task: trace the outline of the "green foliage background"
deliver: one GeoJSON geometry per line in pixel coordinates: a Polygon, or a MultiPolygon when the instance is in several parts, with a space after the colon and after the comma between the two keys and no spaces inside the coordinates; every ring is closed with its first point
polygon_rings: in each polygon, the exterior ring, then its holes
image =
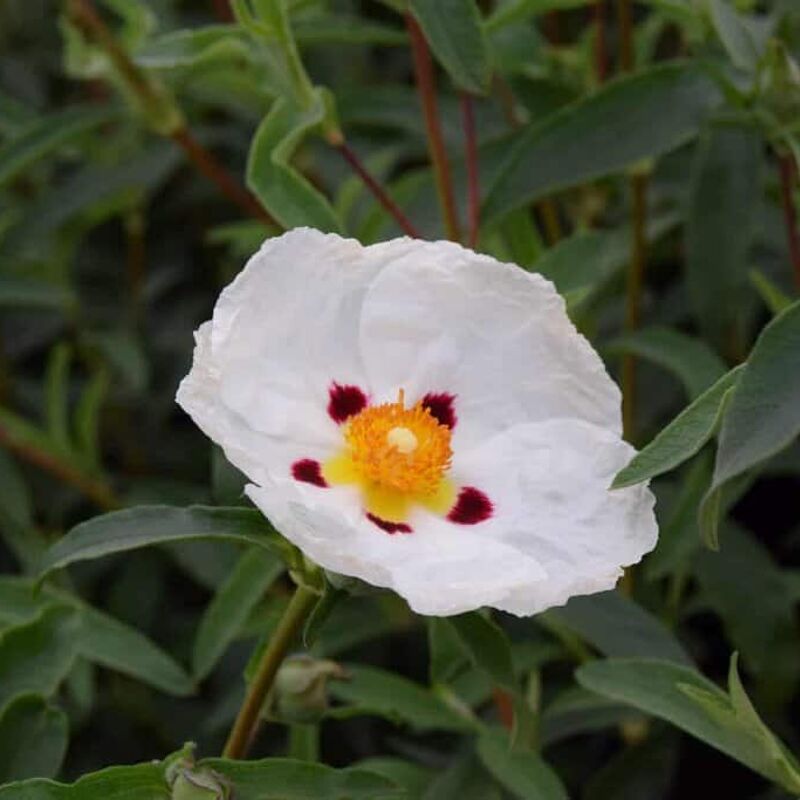
{"type": "Polygon", "coordinates": [[[800,9],[796,0],[271,0],[68,0],[5,0],[0,7],[0,800],[202,798],[627,799],[692,798],[706,795],[772,800],[800,795],[798,696],[800,674],[798,547],[800,530],[800,244],[796,206],[800,149],[800,9]],[[175,406],[175,388],[189,366],[193,329],[208,316],[217,294],[264,238],[299,224],[337,231],[370,244],[412,228],[427,239],[455,233],[439,202],[452,182],[460,236],[478,235],[477,249],[550,277],[567,300],[569,313],[624,385],[626,434],[643,450],[616,479],[617,487],[652,478],[661,530],[659,546],[613,591],[525,620],[470,614],[448,620],[420,619],[389,594],[350,594],[327,586],[298,647],[315,656],[330,706],[302,718],[286,699],[274,700],[247,762],[217,759],[242,698],[253,660],[287,606],[297,556],[242,499],[243,480],[175,406]],[[433,52],[442,144],[452,176],[433,169],[405,14],[433,52]],[[352,166],[363,165],[402,210],[402,224],[362,181],[352,166]],[[480,170],[480,230],[470,223],[469,172],[480,170]],[[469,160],[462,112],[471,105],[476,117],[477,159],[469,160]]]}

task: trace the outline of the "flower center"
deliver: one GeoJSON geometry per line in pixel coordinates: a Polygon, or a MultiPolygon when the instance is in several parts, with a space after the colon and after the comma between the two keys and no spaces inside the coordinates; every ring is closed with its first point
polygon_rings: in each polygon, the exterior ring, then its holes
{"type": "Polygon", "coordinates": [[[450,445],[451,430],[443,425],[420,402],[407,409],[404,405],[404,397],[401,389],[397,402],[368,407],[348,420],[343,431],[353,465],[363,478],[381,486],[401,492],[426,495],[436,493],[445,472],[449,469],[452,453],[450,445]]]}

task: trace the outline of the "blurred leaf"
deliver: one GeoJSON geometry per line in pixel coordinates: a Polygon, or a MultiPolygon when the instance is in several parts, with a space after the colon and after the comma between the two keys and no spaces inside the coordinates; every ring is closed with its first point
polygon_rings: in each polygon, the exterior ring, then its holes
{"type": "Polygon", "coordinates": [[[471,93],[482,94],[488,89],[491,71],[479,11],[475,0],[438,0],[434,3],[423,0],[410,0],[409,7],[418,21],[435,56],[446,70],[458,88],[471,93]]]}
{"type": "Polygon", "coordinates": [[[17,696],[0,711],[0,784],[34,777],[47,778],[55,776],[60,769],[68,745],[68,725],[66,717],[61,711],[48,705],[42,696],[34,694],[23,694],[17,696]]]}
{"type": "Polygon", "coordinates": [[[464,732],[474,730],[476,724],[452,710],[431,691],[405,678],[377,668],[348,663],[345,667],[350,679],[346,682],[332,683],[329,688],[332,696],[348,705],[332,709],[327,716],[338,718],[346,718],[366,715],[383,717],[397,724],[407,724],[418,731],[439,730],[464,732]]]}
{"type": "Polygon", "coordinates": [[[744,19],[735,9],[728,0],[707,0],[712,25],[732,62],[739,68],[750,72],[754,72],[763,54],[763,48],[746,24],[744,19]]]}
{"type": "Polygon", "coordinates": [[[506,0],[498,4],[486,21],[485,26],[487,31],[494,31],[513,24],[521,22],[530,17],[545,14],[549,12],[581,7],[591,4],[594,0],[506,0]]]}
{"type": "Polygon", "coordinates": [[[311,16],[307,19],[301,18],[295,21],[293,26],[296,39],[299,45],[310,46],[320,44],[368,44],[384,46],[406,46],[408,41],[405,31],[366,20],[357,15],[321,13],[311,16]]]}
{"type": "Polygon", "coordinates": [[[752,284],[767,307],[773,315],[777,315],[790,306],[792,301],[790,297],[779,288],[762,271],[755,269],[751,269],[749,275],[752,284]]]}
{"type": "Polygon", "coordinates": [[[762,331],[743,369],[722,422],[712,485],[703,501],[700,511],[701,532],[711,547],[716,546],[721,493],[728,482],[788,446],[800,433],[800,300],[772,320],[762,331]]]}
{"type": "Polygon", "coordinates": [[[390,780],[378,774],[355,768],[337,769],[321,764],[277,758],[246,762],[217,759],[206,759],[200,763],[225,777],[233,784],[235,800],[322,800],[402,800],[403,792],[390,780]]]}
{"type": "Polygon", "coordinates": [[[303,643],[306,648],[312,647],[324,626],[337,606],[349,596],[346,590],[335,587],[326,579],[324,584],[323,592],[308,618],[303,630],[303,643]]]}
{"type": "Polygon", "coordinates": [[[422,800],[502,800],[502,794],[500,790],[475,756],[470,751],[459,755],[445,768],[441,770],[431,782],[422,796],[422,800]]]}
{"type": "Polygon", "coordinates": [[[372,757],[358,762],[355,768],[380,775],[384,777],[406,791],[409,799],[420,797],[434,774],[434,770],[421,764],[395,757],[385,756],[387,757],[372,757]]]}
{"type": "Polygon", "coordinates": [[[546,612],[547,617],[554,618],[594,646],[606,656],[659,658],[691,666],[691,660],[680,643],[659,620],[633,601],[617,591],[608,591],[588,596],[572,597],[564,607],[546,612]]]}
{"type": "Polygon", "coordinates": [[[198,28],[176,31],[149,38],[133,54],[135,62],[148,69],[169,69],[219,61],[242,62],[250,59],[250,50],[244,41],[237,25],[208,25],[198,28]]]}
{"type": "Polygon", "coordinates": [[[767,550],[755,538],[730,524],[724,532],[722,549],[718,552],[703,550],[697,553],[693,563],[693,571],[705,598],[720,617],[732,643],[742,654],[750,671],[761,678],[765,690],[774,701],[787,702],[792,695],[800,677],[800,663],[793,656],[800,648],[800,641],[794,614],[794,600],[781,570],[772,560],[767,550]]]}
{"type": "Polygon", "coordinates": [[[0,275],[0,307],[13,309],[28,308],[63,311],[74,302],[74,295],[68,287],[62,286],[39,280],[9,275],[0,275]]]}
{"type": "Polygon", "coordinates": [[[800,789],[800,776],[791,777],[794,767],[782,747],[768,731],[754,727],[752,720],[744,719],[735,710],[728,695],[696,671],[672,663],[654,660],[614,659],[588,663],[578,669],[576,675],[579,683],[592,691],[632,705],[647,713],[664,719],[792,791],[800,789]]]}
{"type": "Polygon", "coordinates": [[[34,570],[46,546],[42,536],[34,527],[32,500],[31,492],[12,456],[4,449],[0,448],[0,536],[15,556],[25,571],[29,572],[34,570]]]}
{"type": "Polygon", "coordinates": [[[686,277],[688,293],[698,325],[722,353],[735,354],[743,347],[744,297],[750,253],[754,241],[759,200],[763,141],[761,136],[751,129],[729,124],[712,125],[701,137],[693,169],[686,230],[686,277]]]}
{"type": "Polygon", "coordinates": [[[75,445],[83,460],[92,470],[100,470],[100,457],[99,432],[101,408],[109,388],[109,380],[106,371],[101,369],[96,371],[86,385],[82,393],[75,412],[74,424],[75,434],[75,445]]]}
{"type": "Polygon", "coordinates": [[[692,63],[671,63],[641,70],[635,74],[611,81],[593,95],[582,99],[529,128],[510,152],[497,178],[490,184],[484,212],[486,222],[556,190],[621,171],[646,159],[655,158],[676,148],[695,137],[703,120],[719,101],[719,94],[709,79],[692,63]]]}
{"type": "Polygon", "coordinates": [[[230,541],[267,548],[274,548],[281,553],[282,547],[276,534],[265,518],[255,510],[239,508],[215,508],[199,506],[180,508],[165,506],[142,506],[99,516],[76,526],[50,548],[41,567],[43,573],[62,568],[72,563],[151,545],[199,539],[230,541]]]}
{"type": "Polygon", "coordinates": [[[478,738],[477,751],[485,767],[513,796],[522,800],[568,800],[568,795],[556,773],[537,755],[531,752],[515,751],[511,749],[507,738],[495,735],[485,735],[478,738]]]}
{"type": "Polygon", "coordinates": [[[572,736],[596,732],[603,729],[616,727],[626,722],[639,718],[638,712],[631,710],[629,706],[613,701],[577,686],[572,686],[559,693],[545,708],[541,717],[541,737],[543,747],[572,736]]]}
{"type": "Polygon", "coordinates": [[[519,689],[514,675],[511,654],[510,643],[504,631],[490,619],[477,612],[470,612],[465,614],[444,618],[445,622],[453,627],[466,651],[475,666],[482,670],[500,687],[515,694],[519,689]]]}
{"type": "Polygon", "coordinates": [[[56,345],[52,350],[48,359],[45,382],[46,411],[45,415],[47,434],[58,450],[67,453],[72,451],[71,438],[69,428],[69,374],[72,357],[71,347],[63,342],[56,345]]]}
{"type": "Polygon", "coordinates": [[[673,469],[697,453],[718,429],[725,407],[740,376],[742,367],[738,366],[724,375],[691,403],[664,428],[617,474],[612,485],[614,489],[626,487],[657,476],[673,469]]]}
{"type": "Polygon", "coordinates": [[[474,665],[474,661],[467,652],[455,627],[446,618],[436,617],[430,617],[426,619],[428,635],[428,643],[430,656],[429,667],[430,682],[435,687],[439,685],[451,683],[474,665]]]}
{"type": "Polygon", "coordinates": [[[45,609],[33,620],[5,630],[0,635],[0,709],[15,695],[25,692],[31,692],[47,697],[51,696],[70,670],[75,656],[75,636],[79,623],[78,618],[71,609],[56,606],[45,609]]]}
{"type": "Polygon", "coordinates": [[[0,147],[0,187],[6,184],[31,165],[43,157],[78,138],[84,134],[113,120],[119,113],[112,109],[99,109],[95,106],[76,107],[39,118],[28,125],[17,137],[0,147]]]}
{"type": "Polygon", "coordinates": [[[270,586],[285,569],[283,562],[272,553],[259,548],[253,548],[244,553],[231,573],[215,595],[202,617],[194,643],[192,660],[194,676],[200,681],[209,674],[232,641],[236,638],[248,616],[270,586]]]}
{"type": "Polygon", "coordinates": [[[710,386],[721,378],[726,371],[725,363],[701,340],[691,337],[671,328],[651,327],[618,336],[607,345],[609,352],[632,354],[661,366],[676,376],[685,387],[690,399],[698,398],[710,386]]]}
{"type": "Polygon", "coordinates": [[[328,200],[290,164],[290,159],[306,134],[320,126],[326,116],[325,100],[321,90],[314,90],[313,106],[302,108],[282,96],[276,100],[252,139],[247,168],[247,183],[273,217],[287,228],[306,225],[325,231],[341,231],[341,224],[328,200]]]}

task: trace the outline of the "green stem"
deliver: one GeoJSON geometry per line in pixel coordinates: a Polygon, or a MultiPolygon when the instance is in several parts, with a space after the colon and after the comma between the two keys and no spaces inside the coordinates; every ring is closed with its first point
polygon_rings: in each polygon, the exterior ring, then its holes
{"type": "Polygon", "coordinates": [[[478,149],[474,110],[472,96],[466,92],[462,92],[460,98],[465,144],[465,158],[468,182],[468,236],[467,243],[470,248],[475,249],[479,240],[480,218],[480,194],[478,149]]]}
{"type": "Polygon", "coordinates": [[[406,25],[409,33],[417,85],[420,94],[427,133],[429,152],[436,182],[437,190],[448,238],[454,241],[460,241],[460,228],[453,189],[449,162],[442,134],[435,89],[434,73],[429,50],[423,32],[411,12],[405,14],[406,25]]]}
{"type": "Polygon", "coordinates": [[[223,758],[239,759],[245,756],[259,721],[259,717],[265,700],[280,666],[318,598],[316,593],[303,585],[299,585],[264,652],[224,748],[223,758]]]}

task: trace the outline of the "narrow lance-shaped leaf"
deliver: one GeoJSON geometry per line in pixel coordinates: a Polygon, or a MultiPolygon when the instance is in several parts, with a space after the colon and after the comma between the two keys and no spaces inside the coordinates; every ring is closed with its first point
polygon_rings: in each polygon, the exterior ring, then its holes
{"type": "Polygon", "coordinates": [[[436,57],[452,78],[457,87],[465,91],[482,94],[487,89],[491,73],[487,48],[481,23],[480,14],[475,0],[410,0],[411,11],[417,19],[436,57]]]}
{"type": "Polygon", "coordinates": [[[686,278],[689,297],[695,317],[701,329],[722,353],[736,355],[743,345],[743,330],[748,262],[755,235],[760,193],[760,174],[763,144],[761,136],[750,128],[719,123],[710,127],[701,138],[694,164],[686,229],[686,278]]]}
{"type": "Polygon", "coordinates": [[[72,563],[147,546],[182,541],[210,539],[231,541],[284,551],[287,545],[277,535],[263,516],[255,510],[242,508],[215,508],[199,506],[180,508],[168,506],[142,506],[96,517],[73,528],[48,551],[41,568],[43,573],[64,567],[72,563]]]}
{"type": "Polygon", "coordinates": [[[611,488],[622,488],[650,479],[673,469],[696,454],[714,434],[718,427],[726,400],[738,380],[742,367],[737,367],[727,373],[689,405],[679,414],[648,443],[615,478],[611,488]]]}
{"type": "Polygon", "coordinates": [[[341,225],[330,203],[316,188],[291,165],[290,159],[306,134],[321,124],[326,116],[326,105],[322,90],[315,90],[313,104],[307,108],[302,108],[293,101],[283,97],[276,100],[253,137],[247,167],[247,183],[273,217],[287,228],[306,225],[325,231],[341,231],[341,225]]]}
{"type": "Polygon", "coordinates": [[[640,70],[635,75],[612,80],[596,93],[565,108],[529,128],[513,147],[497,177],[489,188],[484,214],[487,223],[518,207],[557,190],[621,171],[646,159],[656,158],[695,138],[704,119],[720,100],[719,92],[708,77],[693,64],[672,63],[640,70]]]}
{"type": "Polygon", "coordinates": [[[728,482],[780,451],[794,441],[800,432],[800,300],[771,321],[761,333],[745,365],[722,422],[712,485],[700,508],[700,527],[705,540],[712,547],[716,546],[719,509],[722,491],[728,482]]]}

